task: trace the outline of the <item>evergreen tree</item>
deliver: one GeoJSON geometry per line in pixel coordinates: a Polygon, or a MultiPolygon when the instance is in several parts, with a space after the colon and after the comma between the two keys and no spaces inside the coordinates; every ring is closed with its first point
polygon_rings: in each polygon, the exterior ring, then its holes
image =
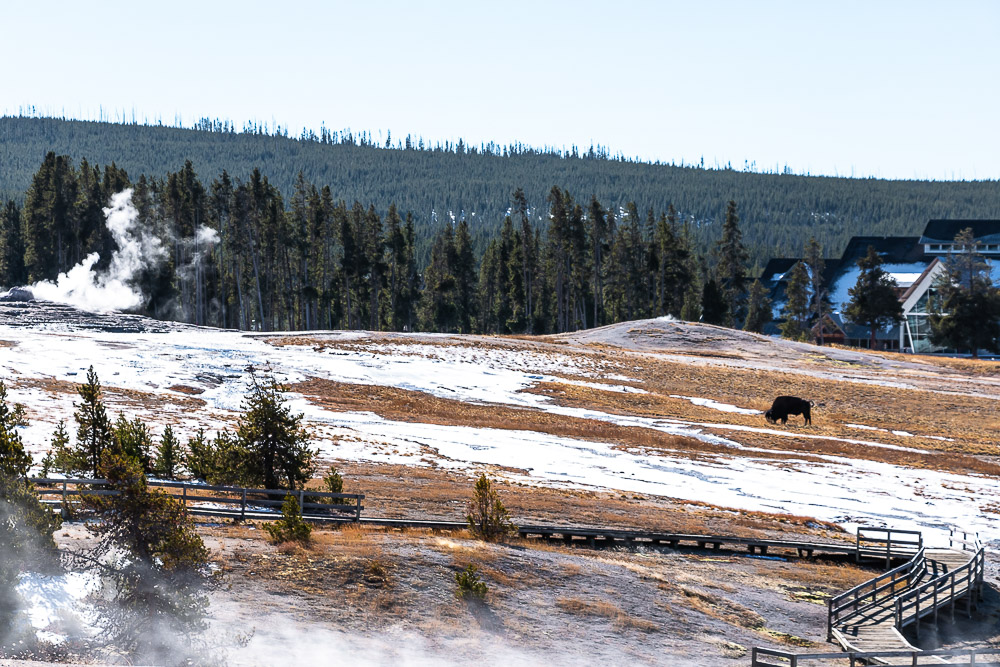
{"type": "Polygon", "coordinates": [[[102,454],[104,450],[113,445],[115,435],[104,405],[101,385],[93,366],[89,366],[86,383],[79,386],[77,390],[81,400],[80,404],[73,403],[76,410],[74,418],[77,423],[77,455],[80,461],[85,462],[85,470],[97,478],[102,454]]]}
{"type": "Polygon", "coordinates": [[[451,224],[446,224],[434,241],[430,263],[424,273],[425,288],[422,301],[421,318],[421,326],[426,330],[444,332],[457,332],[459,324],[458,316],[457,281],[453,271],[455,252],[454,236],[451,224]]]}
{"type": "Polygon", "coordinates": [[[727,206],[721,239],[717,242],[715,250],[717,259],[716,272],[727,305],[724,323],[731,328],[744,319],[746,302],[746,282],[748,254],[742,240],[742,233],[740,229],[736,201],[730,200],[727,206]]]}
{"type": "Polygon", "coordinates": [[[765,325],[771,321],[772,317],[772,304],[765,287],[761,284],[759,280],[755,280],[751,286],[748,299],[747,316],[742,329],[753,332],[761,333],[765,325]]]}
{"type": "Polygon", "coordinates": [[[954,251],[944,260],[945,269],[938,277],[934,285],[936,296],[932,299],[931,330],[931,340],[934,344],[960,350],[968,350],[974,359],[979,357],[979,349],[994,353],[1000,352],[1000,290],[993,284],[989,264],[979,251],[971,229],[965,229],[955,237],[954,251]]]}
{"type": "Polygon", "coordinates": [[[167,425],[164,430],[158,447],[153,469],[156,475],[165,479],[175,479],[179,455],[179,443],[175,436],[171,425],[167,425]]]}
{"type": "Polygon", "coordinates": [[[66,429],[64,420],[60,420],[50,441],[50,448],[48,462],[49,468],[65,474],[86,470],[88,462],[85,458],[80,456],[80,452],[71,448],[69,435],[66,429]]]}
{"type": "Polygon", "coordinates": [[[882,260],[873,246],[869,246],[866,256],[858,259],[857,264],[861,270],[855,286],[849,289],[851,300],[843,314],[849,321],[868,327],[870,331],[870,348],[876,348],[876,332],[880,329],[900,320],[902,316],[902,308],[897,295],[898,286],[893,278],[882,270],[882,260]]]}
{"type": "Polygon", "coordinates": [[[822,247],[813,236],[806,245],[804,261],[808,269],[810,281],[810,321],[816,325],[817,341],[820,345],[824,345],[824,321],[832,312],[832,306],[824,278],[825,262],[822,256],[822,247]]]}
{"type": "Polygon", "coordinates": [[[706,324],[723,325],[728,321],[728,304],[725,293],[719,286],[715,279],[709,279],[704,285],[701,302],[701,321],[706,324]]]}
{"type": "Polygon", "coordinates": [[[255,369],[251,368],[247,395],[242,406],[243,411],[237,428],[236,439],[240,447],[251,455],[247,462],[249,478],[269,489],[289,489],[302,488],[309,479],[314,468],[313,453],[309,448],[309,435],[301,425],[302,415],[294,415],[285,401],[284,390],[268,369],[260,378],[255,369]]]}
{"type": "Polygon", "coordinates": [[[13,287],[26,284],[27,278],[24,265],[24,248],[21,233],[20,210],[14,201],[8,201],[0,212],[0,286],[13,287]]]}
{"type": "Polygon", "coordinates": [[[781,312],[785,319],[781,326],[782,337],[793,340],[804,340],[808,335],[809,329],[810,297],[809,288],[810,278],[808,270],[804,262],[800,261],[795,264],[789,274],[785,291],[786,301],[781,312]]]}
{"type": "Polygon", "coordinates": [[[98,572],[106,584],[104,594],[96,599],[95,605],[106,629],[104,639],[133,662],[141,664],[186,664],[203,652],[191,644],[205,628],[204,617],[208,604],[204,591],[208,552],[180,503],[161,490],[149,490],[145,475],[135,460],[119,451],[110,448],[103,453],[99,471],[118,495],[93,496],[86,498],[103,519],[92,527],[100,539],[95,553],[84,562],[98,572]]]}
{"type": "Polygon", "coordinates": [[[146,474],[152,471],[152,459],[151,455],[153,444],[151,433],[141,418],[137,417],[131,420],[127,419],[123,413],[120,413],[113,427],[114,442],[116,449],[126,456],[135,461],[146,474]]]}
{"type": "Polygon", "coordinates": [[[456,301],[458,325],[461,333],[471,333],[476,317],[476,295],[478,291],[476,259],[474,254],[468,224],[463,218],[456,228],[455,240],[453,272],[456,282],[456,301]]]}

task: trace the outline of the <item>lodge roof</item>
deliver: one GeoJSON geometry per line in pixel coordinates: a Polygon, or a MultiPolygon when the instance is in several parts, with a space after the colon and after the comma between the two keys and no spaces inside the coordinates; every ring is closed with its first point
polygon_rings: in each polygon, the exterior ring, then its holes
{"type": "Polygon", "coordinates": [[[931,243],[951,243],[958,234],[965,229],[971,228],[974,236],[977,240],[988,243],[1000,243],[1000,220],[963,220],[940,219],[929,221],[926,226],[922,235],[919,240],[920,244],[931,243]]]}

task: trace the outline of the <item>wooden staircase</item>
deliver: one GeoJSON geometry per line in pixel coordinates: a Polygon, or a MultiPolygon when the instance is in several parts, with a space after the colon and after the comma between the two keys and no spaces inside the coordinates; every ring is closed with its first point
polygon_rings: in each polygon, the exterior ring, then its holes
{"type": "Polygon", "coordinates": [[[918,532],[863,528],[858,531],[857,558],[885,557],[887,565],[907,557],[904,563],[831,599],[828,608],[828,640],[837,643],[848,654],[792,654],[764,649],[754,649],[753,665],[762,667],[777,664],[766,660],[781,657],[793,666],[806,661],[832,661],[848,657],[852,666],[858,663],[891,665],[975,664],[975,651],[968,656],[969,662],[955,663],[969,651],[942,651],[924,652],[907,641],[900,631],[910,626],[918,638],[922,623],[937,622],[941,614],[953,618],[959,606],[969,617],[979,598],[984,578],[985,552],[977,536],[952,529],[947,549],[926,549],[918,532]]]}

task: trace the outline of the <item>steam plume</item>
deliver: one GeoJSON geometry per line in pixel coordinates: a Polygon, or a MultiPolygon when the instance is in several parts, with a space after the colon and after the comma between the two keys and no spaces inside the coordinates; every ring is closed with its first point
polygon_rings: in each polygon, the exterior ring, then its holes
{"type": "Polygon", "coordinates": [[[134,309],[143,303],[142,293],[135,284],[135,279],[144,267],[156,265],[166,257],[166,251],[157,237],[153,233],[141,234],[136,229],[137,211],[131,202],[132,189],[127,189],[112,196],[110,207],[104,209],[107,227],[111,233],[117,247],[106,270],[99,272],[93,268],[100,258],[98,253],[91,253],[82,262],[65,273],[61,273],[55,282],[47,281],[36,282],[30,288],[35,298],[50,301],[74,305],[85,309],[103,311],[134,309]]]}

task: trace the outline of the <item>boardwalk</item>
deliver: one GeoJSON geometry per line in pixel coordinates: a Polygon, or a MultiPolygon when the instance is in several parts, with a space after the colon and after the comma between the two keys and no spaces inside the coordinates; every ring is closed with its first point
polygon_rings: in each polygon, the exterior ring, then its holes
{"type": "MultiPolygon", "coordinates": [[[[941,614],[953,619],[959,606],[969,616],[978,601],[983,582],[985,555],[982,545],[974,535],[952,531],[948,549],[926,549],[920,540],[906,544],[902,553],[913,553],[906,562],[830,600],[828,619],[828,639],[840,644],[852,666],[862,661],[866,664],[893,665],[972,664],[995,664],[997,649],[924,652],[906,640],[900,631],[910,626],[918,638],[922,623],[937,622],[941,614]]],[[[814,662],[835,662],[843,658],[845,654],[793,654],[765,649],[754,649],[753,666],[760,667],[782,664],[771,659],[785,660],[793,666],[814,662]]],[[[893,541],[892,531],[887,531],[886,542],[893,541]]]]}

